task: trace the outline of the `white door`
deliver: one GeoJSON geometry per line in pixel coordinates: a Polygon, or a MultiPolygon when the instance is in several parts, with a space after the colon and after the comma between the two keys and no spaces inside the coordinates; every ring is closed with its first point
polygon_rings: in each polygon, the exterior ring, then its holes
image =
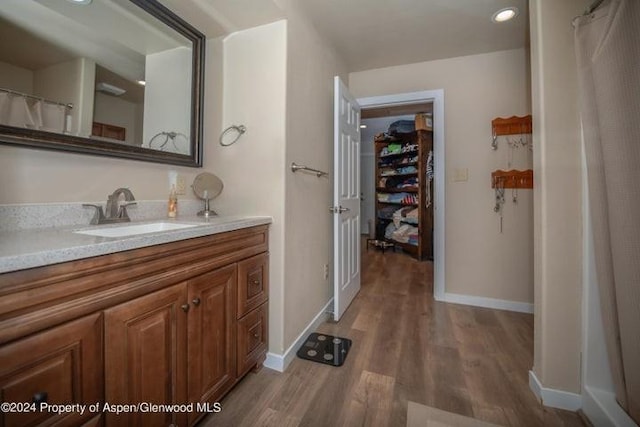
{"type": "Polygon", "coordinates": [[[338,321],[344,313],[360,289],[360,108],[355,99],[349,92],[337,75],[334,80],[334,192],[332,212],[334,219],[333,245],[334,249],[334,320],[338,321]]]}

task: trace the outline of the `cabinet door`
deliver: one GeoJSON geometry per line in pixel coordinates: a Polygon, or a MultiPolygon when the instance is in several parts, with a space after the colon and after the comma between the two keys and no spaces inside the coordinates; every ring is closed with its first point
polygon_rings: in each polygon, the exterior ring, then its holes
{"type": "Polygon", "coordinates": [[[238,321],[237,358],[237,376],[240,377],[263,360],[265,356],[268,342],[268,303],[265,303],[258,308],[254,310],[238,321]]]}
{"type": "MultiPolygon", "coordinates": [[[[233,385],[235,377],[235,286],[237,278],[236,265],[234,264],[197,277],[188,281],[189,302],[192,306],[188,322],[188,355],[189,359],[188,378],[188,402],[214,402],[233,385]]],[[[191,413],[189,417],[189,425],[193,424],[201,414],[191,413]]]]}
{"type": "MultiPolygon", "coordinates": [[[[187,300],[186,285],[182,283],[150,294],[112,308],[105,311],[105,399],[108,404],[134,404],[138,403],[173,404],[186,403],[186,352],[187,300]]],[[[186,425],[186,414],[182,413],[152,412],[146,413],[135,411],[117,415],[106,410],[106,426],[134,425],[139,426],[167,426],[173,424],[182,426],[186,425]]]]}
{"type": "MultiPolygon", "coordinates": [[[[37,407],[41,408],[40,402],[51,404],[92,404],[103,400],[102,316],[98,313],[67,323],[0,348],[0,394],[3,402],[37,403],[37,407]]],[[[5,427],[14,426],[28,426],[46,424],[78,425],[96,415],[86,410],[83,415],[78,412],[69,412],[58,414],[51,412],[0,412],[0,425],[5,427]]]]}
{"type": "Polygon", "coordinates": [[[268,267],[268,254],[264,253],[253,257],[249,258],[238,263],[238,298],[237,317],[238,319],[242,317],[265,302],[268,298],[268,278],[269,274],[268,267]]]}

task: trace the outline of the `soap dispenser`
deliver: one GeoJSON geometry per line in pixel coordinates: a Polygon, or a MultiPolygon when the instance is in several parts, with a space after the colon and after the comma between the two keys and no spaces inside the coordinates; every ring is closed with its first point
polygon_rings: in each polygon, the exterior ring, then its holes
{"type": "Polygon", "coordinates": [[[175,188],[175,185],[172,185],[172,186],[169,197],[168,204],[168,217],[171,218],[175,218],[177,215],[178,206],[178,201],[175,188]]]}

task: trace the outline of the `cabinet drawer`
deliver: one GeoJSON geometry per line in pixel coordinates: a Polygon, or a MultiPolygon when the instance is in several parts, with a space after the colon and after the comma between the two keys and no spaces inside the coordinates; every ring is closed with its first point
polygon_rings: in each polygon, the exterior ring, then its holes
{"type": "Polygon", "coordinates": [[[268,338],[268,304],[266,303],[254,310],[238,321],[237,332],[237,376],[239,377],[243,375],[260,361],[266,353],[268,338]]]}
{"type": "MultiPolygon", "coordinates": [[[[3,402],[17,402],[30,403],[36,401],[51,404],[90,404],[103,401],[102,315],[98,313],[76,320],[5,346],[0,348],[0,393],[3,402]]],[[[82,416],[79,412],[64,412],[60,414],[53,412],[0,412],[0,425],[7,427],[12,426],[27,426],[49,424],[77,425],[96,415],[86,410],[82,416]]]]}
{"type": "Polygon", "coordinates": [[[238,281],[237,318],[239,319],[265,302],[268,298],[268,254],[264,253],[259,255],[249,258],[238,263],[238,281]]]}

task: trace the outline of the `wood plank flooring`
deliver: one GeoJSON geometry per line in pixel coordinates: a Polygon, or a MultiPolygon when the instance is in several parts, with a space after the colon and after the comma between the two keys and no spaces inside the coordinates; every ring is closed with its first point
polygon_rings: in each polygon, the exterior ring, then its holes
{"type": "Polygon", "coordinates": [[[528,372],[532,365],[533,345],[533,315],[434,302],[432,295],[432,262],[418,262],[403,253],[362,251],[362,289],[339,323],[324,323],[318,332],[352,338],[353,344],[344,366],[337,368],[296,358],[284,374],[264,368],[256,374],[250,374],[222,400],[222,412],[208,417],[200,425],[205,427],[222,426],[406,426],[408,401],[412,401],[436,408],[504,426],[584,426],[578,414],[542,407],[528,387],[528,372]]]}

